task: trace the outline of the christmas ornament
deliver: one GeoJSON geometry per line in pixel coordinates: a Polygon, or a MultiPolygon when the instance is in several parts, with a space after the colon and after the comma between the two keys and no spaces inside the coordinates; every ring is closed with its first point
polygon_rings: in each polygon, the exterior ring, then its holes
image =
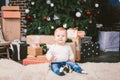
{"type": "Polygon", "coordinates": [[[99,4],[97,3],[96,2],[95,7],[99,7],[99,4]]]}
{"type": "Polygon", "coordinates": [[[51,0],[47,0],[46,2],[47,4],[51,4],[51,0]]]}
{"type": "Polygon", "coordinates": [[[55,20],[59,19],[59,17],[55,15],[54,15],[53,19],[55,20]]]}
{"type": "Polygon", "coordinates": [[[67,24],[66,23],[62,25],[64,26],[62,27],[67,28],[67,24]]]}
{"type": "Polygon", "coordinates": [[[47,17],[47,21],[50,21],[52,19],[49,17],[47,17]]]}
{"type": "Polygon", "coordinates": [[[88,29],[88,27],[85,27],[85,29],[88,29]]]}
{"type": "Polygon", "coordinates": [[[81,15],[81,13],[80,12],[76,12],[76,17],[80,17],[81,15]]]}
{"type": "Polygon", "coordinates": [[[26,8],[25,13],[29,13],[29,11],[31,10],[27,9],[26,8]]]}
{"type": "Polygon", "coordinates": [[[31,5],[34,5],[35,3],[36,2],[31,2],[31,5]]]}
{"type": "Polygon", "coordinates": [[[92,20],[89,20],[89,23],[92,23],[92,20]]]}
{"type": "Polygon", "coordinates": [[[29,15],[28,14],[27,19],[30,19],[32,17],[29,15]]]}
{"type": "Polygon", "coordinates": [[[33,14],[33,17],[36,18],[36,14],[33,14]]]}
{"type": "Polygon", "coordinates": [[[48,17],[44,16],[43,19],[46,20],[47,18],[48,17]]]}
{"type": "Polygon", "coordinates": [[[51,29],[54,29],[54,26],[51,26],[51,29]]]}
{"type": "Polygon", "coordinates": [[[42,28],[39,26],[38,29],[39,30],[42,28]]]}
{"type": "Polygon", "coordinates": [[[89,11],[87,11],[86,14],[89,15],[92,13],[89,11]]]}
{"type": "Polygon", "coordinates": [[[54,3],[51,3],[50,6],[53,7],[54,7],[54,3]]]}

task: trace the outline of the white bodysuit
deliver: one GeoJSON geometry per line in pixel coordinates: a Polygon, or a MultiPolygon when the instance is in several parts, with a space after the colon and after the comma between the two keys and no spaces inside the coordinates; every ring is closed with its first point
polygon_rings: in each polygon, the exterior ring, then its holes
{"type": "Polygon", "coordinates": [[[46,55],[47,59],[50,60],[51,56],[54,55],[55,57],[53,61],[51,62],[59,62],[68,61],[69,59],[73,59],[74,57],[74,55],[70,46],[71,45],[66,44],[63,46],[55,44],[51,45],[51,46],[48,51],[46,55]]]}

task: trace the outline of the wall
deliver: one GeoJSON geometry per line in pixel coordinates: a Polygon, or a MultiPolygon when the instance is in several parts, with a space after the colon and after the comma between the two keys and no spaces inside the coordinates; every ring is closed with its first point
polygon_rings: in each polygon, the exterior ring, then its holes
{"type": "Polygon", "coordinates": [[[110,0],[99,0],[99,1],[101,5],[100,4],[101,8],[101,16],[99,16],[100,23],[101,21],[105,26],[103,27],[116,27],[113,25],[117,23],[120,27],[120,6],[112,6],[111,3],[110,5],[108,1],[110,0]]]}

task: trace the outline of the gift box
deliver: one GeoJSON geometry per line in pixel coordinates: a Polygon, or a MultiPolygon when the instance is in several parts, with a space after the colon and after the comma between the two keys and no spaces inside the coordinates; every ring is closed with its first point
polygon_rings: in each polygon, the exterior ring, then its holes
{"type": "Polygon", "coordinates": [[[26,58],[22,60],[22,63],[23,65],[34,64],[47,63],[49,62],[45,56],[44,54],[43,56],[33,57],[26,58]]]}
{"type": "Polygon", "coordinates": [[[51,44],[55,43],[54,36],[50,35],[28,35],[26,39],[27,44],[31,44],[30,45],[38,43],[44,43],[51,44]]]}
{"type": "Polygon", "coordinates": [[[28,51],[28,55],[33,55],[35,57],[41,55],[42,55],[42,48],[40,47],[36,47],[28,46],[28,50],[26,51],[28,51]]]}
{"type": "Polygon", "coordinates": [[[15,12],[11,11],[4,11],[2,14],[3,18],[21,18],[21,14],[20,11],[13,11],[15,12]]]}
{"type": "Polygon", "coordinates": [[[10,11],[16,11],[20,10],[19,6],[2,6],[1,10],[10,11]]]}
{"type": "Polygon", "coordinates": [[[120,37],[119,38],[120,34],[119,36],[120,32],[116,31],[100,31],[99,34],[99,41],[98,41],[100,45],[100,50],[103,51],[107,52],[108,51],[119,51],[120,37]]]}
{"type": "Polygon", "coordinates": [[[20,41],[21,35],[21,24],[20,26],[21,20],[20,21],[21,17],[20,7],[18,6],[3,6],[1,7],[2,13],[1,17],[2,19],[2,28],[5,40],[8,41],[14,41],[15,39],[19,39],[20,41]]]}
{"type": "Polygon", "coordinates": [[[100,54],[100,47],[98,42],[91,42],[87,43],[82,43],[81,46],[81,57],[84,58],[90,57],[99,56],[100,54]]]}
{"type": "Polygon", "coordinates": [[[11,57],[11,59],[15,60],[16,61],[22,60],[27,57],[27,48],[29,45],[24,43],[18,43],[19,44],[19,48],[18,47],[16,44],[11,44],[12,49],[10,49],[10,57],[11,57]],[[18,50],[19,49],[19,50],[18,50]]]}

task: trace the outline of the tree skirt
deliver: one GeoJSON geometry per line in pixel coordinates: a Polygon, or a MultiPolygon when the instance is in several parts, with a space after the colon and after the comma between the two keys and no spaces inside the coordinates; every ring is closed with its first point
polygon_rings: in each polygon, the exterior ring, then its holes
{"type": "Polygon", "coordinates": [[[120,62],[116,63],[102,63],[104,62],[99,63],[89,62],[83,63],[79,63],[79,65],[89,74],[80,74],[75,72],[69,73],[64,76],[62,76],[62,77],[55,74],[49,69],[49,64],[47,63],[35,64],[27,65],[25,66],[12,60],[4,59],[0,59],[0,80],[120,80],[120,62]]]}

